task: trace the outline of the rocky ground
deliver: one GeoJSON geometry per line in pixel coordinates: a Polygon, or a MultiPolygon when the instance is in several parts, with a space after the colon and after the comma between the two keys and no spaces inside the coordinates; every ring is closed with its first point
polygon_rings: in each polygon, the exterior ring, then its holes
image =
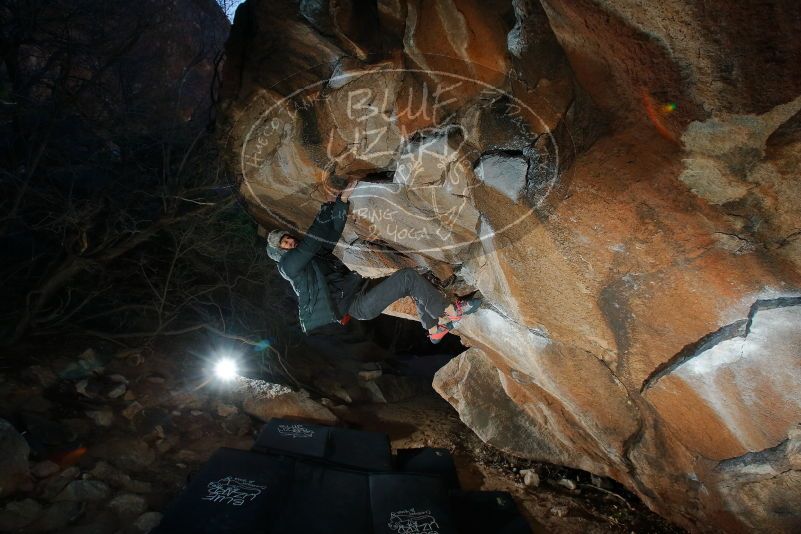
{"type": "MultiPolygon", "coordinates": [[[[510,491],[536,532],[679,532],[614,483],[585,473],[508,457],[485,445],[460,421],[449,405],[430,390],[394,403],[338,404],[256,380],[238,380],[223,386],[206,375],[211,361],[175,342],[150,351],[125,350],[95,343],[91,347],[25,347],[3,355],[0,383],[0,497],[0,532],[145,533],[160,521],[162,511],[193,473],[217,447],[249,448],[262,419],[275,415],[292,415],[389,433],[394,448],[427,446],[444,447],[453,451],[463,488],[510,491]]],[[[381,383],[387,397],[411,389],[385,386],[399,381],[377,381],[382,371],[367,368],[360,379],[374,392],[381,383]]]]}

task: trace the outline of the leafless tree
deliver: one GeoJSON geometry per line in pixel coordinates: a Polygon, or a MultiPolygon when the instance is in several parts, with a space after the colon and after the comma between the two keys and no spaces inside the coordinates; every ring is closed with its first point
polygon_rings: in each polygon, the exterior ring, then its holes
{"type": "Polygon", "coordinates": [[[160,1],[145,1],[132,10],[128,0],[11,0],[0,5],[2,45],[0,72],[0,147],[0,243],[4,260],[0,266],[0,286],[4,287],[0,312],[5,342],[14,342],[27,335],[53,335],[78,331],[117,340],[145,340],[161,335],[203,330],[251,344],[277,336],[283,293],[271,293],[275,272],[256,243],[255,225],[237,203],[233,182],[221,174],[214,142],[206,127],[207,109],[197,105],[198,65],[214,65],[222,41],[193,43],[176,76],[156,76],[152,79],[168,85],[148,91],[140,75],[162,67],[163,51],[156,46],[166,30],[160,1]]]}

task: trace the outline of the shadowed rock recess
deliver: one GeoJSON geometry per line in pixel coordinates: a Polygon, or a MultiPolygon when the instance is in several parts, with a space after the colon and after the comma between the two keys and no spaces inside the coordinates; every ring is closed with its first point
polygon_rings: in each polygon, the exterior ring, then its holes
{"type": "MultiPolygon", "coordinates": [[[[330,185],[329,174],[361,180],[352,198],[351,217],[337,251],[348,265],[368,276],[381,276],[407,265],[430,271],[454,292],[481,291],[485,307],[461,322],[456,332],[468,349],[440,370],[433,385],[483,441],[514,455],[578,468],[619,480],[659,513],[692,531],[798,531],[801,527],[801,194],[801,5],[795,0],[748,3],[690,0],[637,1],[631,0],[379,0],[375,2],[247,0],[238,10],[226,52],[218,120],[228,163],[254,216],[266,226],[288,225],[303,230],[310,224],[330,185]]],[[[406,302],[385,312],[406,317],[415,309],[406,302]]]]}

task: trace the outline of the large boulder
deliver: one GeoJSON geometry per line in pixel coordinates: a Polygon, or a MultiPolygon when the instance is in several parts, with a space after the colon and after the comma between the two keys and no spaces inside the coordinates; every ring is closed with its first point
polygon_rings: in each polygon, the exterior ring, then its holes
{"type": "MultiPolygon", "coordinates": [[[[337,251],[352,268],[374,277],[408,265],[425,268],[461,291],[480,290],[487,304],[455,330],[469,349],[438,372],[434,385],[483,440],[522,457],[573,466],[617,479],[666,517],[696,531],[796,530],[801,527],[801,471],[799,467],[801,286],[801,157],[801,6],[788,0],[755,5],[677,0],[644,6],[642,2],[601,0],[379,1],[377,13],[363,13],[379,31],[358,33],[350,3],[249,0],[229,42],[219,123],[227,159],[255,216],[266,226],[285,224],[303,232],[334,185],[330,174],[361,180],[352,198],[351,217],[337,251]]],[[[385,312],[414,318],[413,302],[402,302],[385,312]]]]}
{"type": "Polygon", "coordinates": [[[339,420],[327,407],[312,399],[308,392],[302,390],[296,391],[284,386],[255,380],[242,379],[242,386],[238,391],[242,398],[244,412],[262,421],[268,421],[273,418],[300,419],[328,425],[336,424],[339,420]]]}
{"type": "Polygon", "coordinates": [[[436,373],[433,387],[450,403],[457,409],[462,420],[484,441],[504,451],[518,456],[547,455],[565,462],[566,458],[554,446],[550,436],[542,432],[535,426],[530,423],[532,419],[525,406],[518,405],[505,391],[503,385],[504,375],[494,366],[481,349],[471,347],[436,373]]]}

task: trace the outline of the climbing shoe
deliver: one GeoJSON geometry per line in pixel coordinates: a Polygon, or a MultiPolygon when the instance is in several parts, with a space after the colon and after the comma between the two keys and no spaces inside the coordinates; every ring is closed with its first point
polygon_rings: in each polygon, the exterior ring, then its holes
{"type": "Polygon", "coordinates": [[[429,334],[429,338],[432,344],[437,344],[450,332],[454,325],[450,322],[445,323],[437,325],[437,331],[433,334],[429,334]]]}
{"type": "Polygon", "coordinates": [[[453,322],[457,322],[462,319],[464,315],[468,315],[477,311],[480,307],[481,299],[474,297],[464,299],[459,298],[454,303],[454,307],[456,311],[456,315],[449,315],[448,319],[453,322]]]}

